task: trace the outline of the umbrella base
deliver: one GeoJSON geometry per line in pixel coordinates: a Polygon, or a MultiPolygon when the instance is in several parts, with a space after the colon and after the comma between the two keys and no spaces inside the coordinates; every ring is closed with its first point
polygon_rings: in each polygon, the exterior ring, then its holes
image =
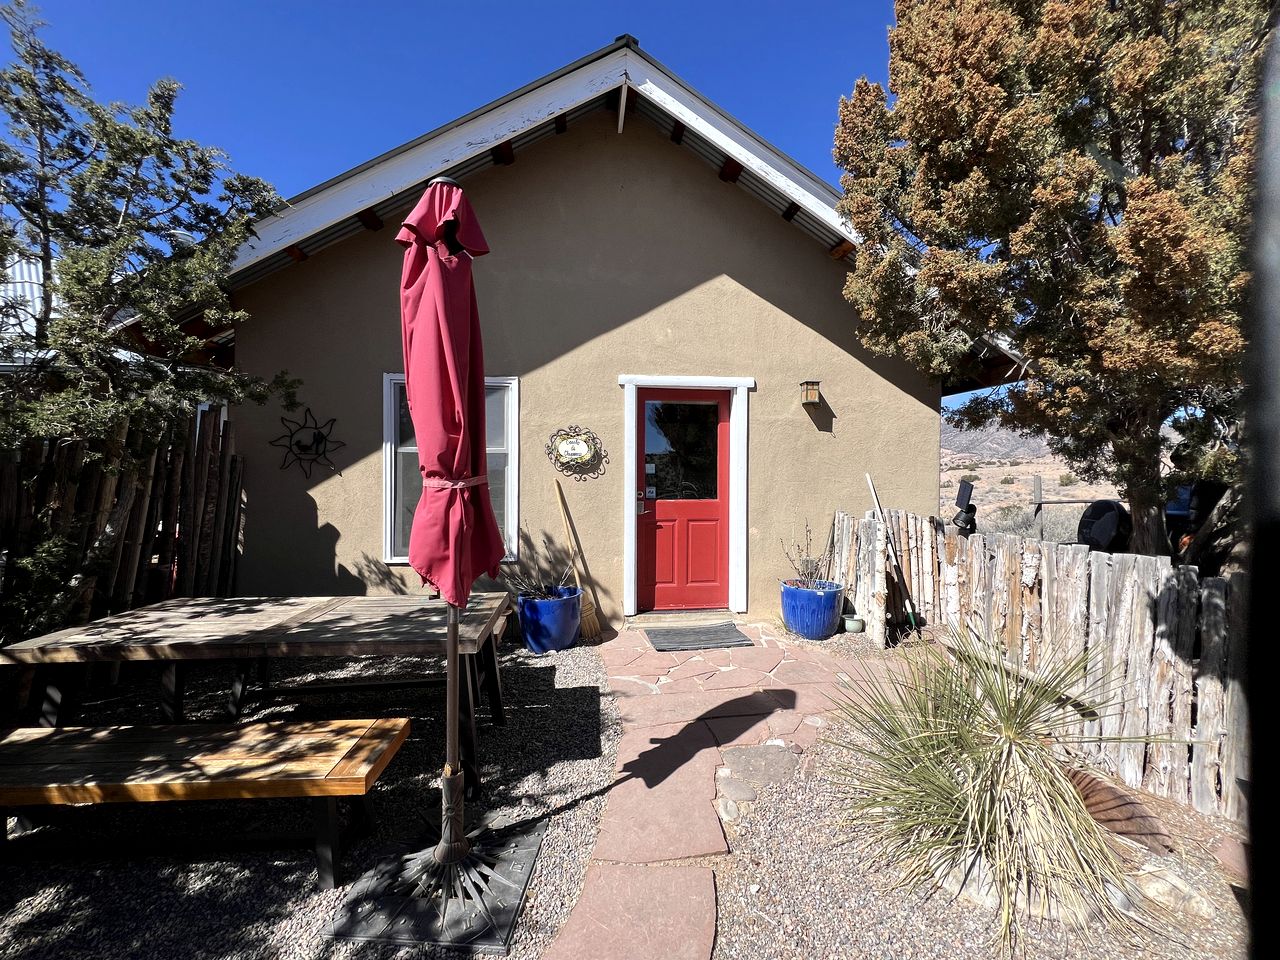
{"type": "Polygon", "coordinates": [[[547,824],[541,821],[528,827],[489,829],[482,823],[467,835],[471,850],[458,862],[444,865],[434,855],[440,832],[435,829],[424,841],[400,843],[354,884],[329,932],[334,939],[382,942],[401,945],[428,944],[486,953],[506,955],[547,824]]]}

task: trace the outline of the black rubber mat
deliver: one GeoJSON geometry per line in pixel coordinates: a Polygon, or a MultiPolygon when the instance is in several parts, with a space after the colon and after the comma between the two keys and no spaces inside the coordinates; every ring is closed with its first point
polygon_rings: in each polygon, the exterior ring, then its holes
{"type": "Polygon", "coordinates": [[[666,652],[752,646],[752,641],[729,622],[722,623],[667,627],[648,627],[643,629],[654,650],[666,652]]]}

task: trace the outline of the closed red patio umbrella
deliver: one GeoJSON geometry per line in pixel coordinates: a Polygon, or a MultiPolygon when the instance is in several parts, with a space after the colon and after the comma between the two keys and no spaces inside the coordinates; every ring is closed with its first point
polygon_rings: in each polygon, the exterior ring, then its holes
{"type": "Polygon", "coordinates": [[[399,857],[395,868],[377,867],[355,887],[334,936],[404,943],[465,944],[506,951],[544,828],[538,824],[515,839],[507,831],[500,843],[464,830],[464,775],[459,756],[459,610],[465,606],[475,580],[484,573],[495,577],[506,548],[494,517],[487,486],[484,360],[472,273],[472,260],[489,249],[469,201],[456,181],[440,176],[432,181],[395,238],[405,248],[400,296],[407,401],[417,441],[422,489],[410,532],[409,562],[425,583],[433,586],[447,603],[446,724],[445,764],[441,779],[442,815],[439,843],[399,857]]]}
{"type": "Polygon", "coordinates": [[[396,240],[405,248],[400,295],[407,400],[417,442],[423,487],[411,529],[408,560],[415,571],[453,607],[465,607],[474,580],[483,573],[495,577],[505,548],[493,514],[487,488],[484,367],[482,341],[472,274],[472,259],[490,252],[469,200],[457,184],[442,179],[433,181],[404,222],[396,240]]]}
{"type": "Polygon", "coordinates": [[[463,826],[464,774],[459,761],[459,683],[458,620],[478,575],[496,576],[505,548],[489,501],[485,429],[485,388],[482,340],[472,274],[472,259],[489,251],[471,205],[458,184],[447,178],[432,180],[395,239],[405,247],[400,294],[406,394],[417,443],[422,486],[410,533],[409,562],[425,583],[433,586],[447,603],[446,706],[446,759],[441,781],[442,805],[441,839],[432,852],[406,858],[411,868],[406,885],[421,895],[439,896],[444,904],[462,888],[456,873],[472,848],[463,826]]]}

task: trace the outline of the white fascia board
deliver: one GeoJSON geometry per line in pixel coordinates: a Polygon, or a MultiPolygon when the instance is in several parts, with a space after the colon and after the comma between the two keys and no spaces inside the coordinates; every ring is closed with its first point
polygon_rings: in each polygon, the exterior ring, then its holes
{"type": "Polygon", "coordinates": [[[795,202],[805,211],[840,234],[856,242],[857,237],[833,206],[839,197],[830,185],[820,180],[768,145],[676,79],[636,52],[628,50],[623,52],[626,57],[627,80],[631,86],[666,112],[741,164],[747,170],[795,202]]]}
{"type": "Polygon", "coordinates": [[[306,198],[254,226],[258,236],[243,245],[231,270],[240,271],[359,212],[406,190],[440,172],[483,153],[521,133],[625,83],[625,50],[619,50],[477,117],[306,198]]]}
{"type": "Polygon", "coordinates": [[[512,100],[301,199],[255,225],[257,236],[242,247],[231,269],[239,272],[360,212],[409,189],[436,174],[475,157],[500,144],[620,86],[629,85],[818,220],[854,242],[859,239],[834,208],[839,195],[830,186],[780,153],[637,51],[622,48],[549,81],[512,100]]]}

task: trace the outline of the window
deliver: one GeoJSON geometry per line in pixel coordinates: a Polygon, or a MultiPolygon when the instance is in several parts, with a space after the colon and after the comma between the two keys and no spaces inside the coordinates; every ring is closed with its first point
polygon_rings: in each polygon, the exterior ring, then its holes
{"type": "MultiPolygon", "coordinates": [[[[391,563],[406,563],[408,558],[408,542],[413,516],[421,491],[417,447],[407,405],[403,374],[384,374],[384,561],[391,563]]],[[[507,546],[507,560],[516,556],[518,521],[518,379],[486,377],[486,423],[489,490],[494,514],[507,546]]]]}

